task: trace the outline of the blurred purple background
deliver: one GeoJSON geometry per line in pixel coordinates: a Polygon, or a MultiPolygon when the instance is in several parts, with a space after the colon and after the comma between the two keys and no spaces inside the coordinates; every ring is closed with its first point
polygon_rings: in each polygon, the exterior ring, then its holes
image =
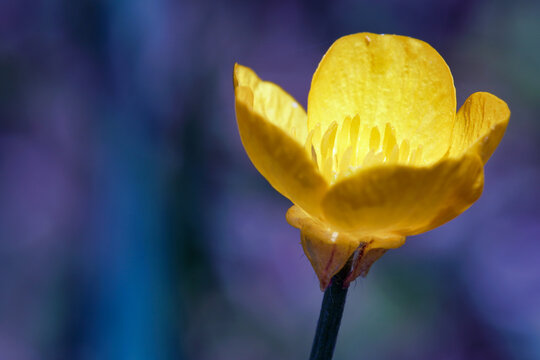
{"type": "Polygon", "coordinates": [[[410,238],[405,246],[382,257],[367,278],[357,281],[350,290],[335,359],[540,359],[540,11],[539,1],[411,0],[355,1],[209,1],[135,0],[131,1],[7,0],[0,2],[0,360],[96,359],[305,359],[308,355],[322,297],[317,280],[299,244],[299,233],[284,221],[289,202],[271,188],[248,161],[237,133],[233,102],[232,73],[234,61],[254,68],[263,78],[278,83],[305,105],[311,77],[323,53],[338,36],[363,31],[408,35],[428,41],[443,55],[453,72],[460,105],[472,91],[490,91],[508,102],[513,114],[504,141],[486,167],[486,183],[483,197],[461,217],[430,233],[410,238]]]}

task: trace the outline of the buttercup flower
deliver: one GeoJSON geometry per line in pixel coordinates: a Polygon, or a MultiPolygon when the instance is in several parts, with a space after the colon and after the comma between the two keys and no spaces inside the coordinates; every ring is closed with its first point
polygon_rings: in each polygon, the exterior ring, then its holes
{"type": "Polygon", "coordinates": [[[427,43],[403,36],[360,33],[339,38],[323,57],[313,77],[309,93],[307,113],[288,93],[275,84],[261,80],[251,69],[237,64],[234,69],[234,80],[237,121],[242,142],[252,163],[274,188],[294,203],[287,213],[287,220],[291,225],[300,229],[303,248],[319,278],[322,290],[327,287],[331,279],[353,255],[353,266],[345,284],[368,272],[370,265],[387,250],[403,246],[406,236],[423,233],[441,225],[461,214],[480,197],[484,182],[483,167],[494,151],[504,134],[510,114],[506,103],[493,95],[483,92],[473,93],[456,114],[456,97],[451,72],[442,57],[427,43]]]}

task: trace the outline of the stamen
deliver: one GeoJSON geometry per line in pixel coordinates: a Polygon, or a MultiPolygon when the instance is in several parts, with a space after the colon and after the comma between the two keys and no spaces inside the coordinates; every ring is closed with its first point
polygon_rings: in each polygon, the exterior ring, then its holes
{"type": "Polygon", "coordinates": [[[330,124],[321,141],[321,149],[322,161],[326,161],[328,157],[332,158],[337,129],[338,125],[335,121],[330,124]]]}
{"type": "Polygon", "coordinates": [[[357,163],[357,143],[356,141],[352,143],[347,150],[347,152],[350,148],[350,153],[351,153],[349,162],[349,166],[356,165],[357,163]]]}
{"type": "Polygon", "coordinates": [[[373,150],[370,150],[366,155],[363,162],[362,166],[365,166],[363,167],[370,165],[372,163],[375,156],[375,154],[373,150]]]}
{"type": "Polygon", "coordinates": [[[349,134],[351,122],[351,120],[350,116],[347,116],[342,123],[339,131],[339,135],[337,137],[337,141],[336,152],[341,156],[345,150],[348,146],[349,134]]]}
{"type": "Polygon", "coordinates": [[[312,144],[311,149],[311,156],[313,161],[317,166],[317,168],[320,168],[318,162],[317,158],[317,154],[314,146],[312,144]]]}
{"type": "MultiPolygon", "coordinates": [[[[306,139],[305,147],[325,178],[332,183],[349,175],[360,167],[367,167],[386,164],[419,164],[423,162],[422,147],[419,146],[412,151],[409,139],[402,139],[398,144],[396,130],[390,123],[386,123],[382,133],[377,125],[373,126],[361,121],[358,114],[353,117],[348,116],[339,124],[334,120],[323,132],[319,123],[311,129],[306,139]]],[[[290,132],[295,133],[294,126],[290,132]]]]}
{"type": "Polygon", "coordinates": [[[399,148],[397,144],[394,144],[393,150],[392,150],[390,155],[388,158],[388,163],[393,164],[398,162],[399,158],[399,148]]]}
{"type": "Polygon", "coordinates": [[[315,151],[317,160],[318,162],[319,169],[321,169],[322,168],[321,163],[321,151],[320,146],[322,134],[321,136],[321,127],[320,123],[317,123],[313,129],[312,141],[312,145],[315,151]]]}
{"type": "Polygon", "coordinates": [[[361,122],[360,125],[358,137],[356,150],[356,154],[357,164],[360,164],[361,160],[365,157],[365,155],[369,150],[370,135],[371,129],[367,124],[361,122]]]}
{"type": "Polygon", "coordinates": [[[364,160],[363,166],[366,167],[368,166],[382,163],[384,160],[384,156],[381,151],[376,153],[371,150],[370,150],[366,156],[364,160]]]}
{"type": "Polygon", "coordinates": [[[399,150],[399,161],[404,163],[407,161],[409,154],[409,152],[410,148],[408,140],[406,140],[406,139],[402,141],[399,150]]]}
{"type": "Polygon", "coordinates": [[[420,164],[422,160],[422,147],[420,146],[415,150],[413,152],[410,158],[409,163],[413,165],[420,164]]]}
{"type": "Polygon", "coordinates": [[[358,141],[358,137],[360,128],[360,118],[358,114],[352,118],[350,126],[350,133],[349,131],[350,139],[350,143],[351,145],[355,145],[358,141]]]}
{"type": "Polygon", "coordinates": [[[422,146],[419,146],[417,150],[417,157],[416,162],[417,164],[421,164],[423,161],[423,150],[422,146]]]}
{"type": "Polygon", "coordinates": [[[388,123],[387,123],[385,127],[384,137],[383,142],[383,150],[386,157],[386,158],[390,158],[392,152],[396,144],[396,140],[393,127],[388,123]]]}
{"type": "Polygon", "coordinates": [[[370,151],[375,151],[379,148],[380,138],[380,134],[378,129],[375,125],[371,130],[369,146],[370,151]]]}
{"type": "Polygon", "coordinates": [[[350,145],[345,151],[339,163],[339,173],[345,172],[348,168],[351,162],[352,152],[352,148],[350,145]]]}

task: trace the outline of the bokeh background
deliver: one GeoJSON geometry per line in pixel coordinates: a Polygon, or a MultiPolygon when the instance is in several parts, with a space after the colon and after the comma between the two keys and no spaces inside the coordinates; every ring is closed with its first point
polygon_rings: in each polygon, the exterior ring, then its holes
{"type": "Polygon", "coordinates": [[[197,360],[304,359],[308,356],[322,298],[315,275],[301,249],[297,230],[287,225],[284,216],[289,202],[273,190],[248,161],[237,132],[233,103],[232,72],[234,61],[252,67],[265,79],[279,83],[305,106],[311,76],[325,50],[340,36],[362,31],[408,35],[428,41],[441,53],[453,70],[459,105],[474,91],[490,91],[508,102],[513,114],[505,138],[487,166],[484,195],[469,211],[439,229],[409,239],[405,247],[390,252],[375,264],[368,278],[357,281],[350,290],[335,359],[540,359],[540,2],[515,0],[256,1],[136,0],[9,0],[0,2],[0,360],[97,359],[193,359],[197,360]]]}

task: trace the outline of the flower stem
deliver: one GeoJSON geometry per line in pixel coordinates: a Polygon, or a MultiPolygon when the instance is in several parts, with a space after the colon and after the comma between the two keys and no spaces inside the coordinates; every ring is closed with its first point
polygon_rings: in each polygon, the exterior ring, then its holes
{"type": "Polygon", "coordinates": [[[328,360],[332,359],[343,312],[348,288],[343,286],[344,281],[349,273],[351,266],[351,261],[348,261],[344,267],[333,277],[330,286],[325,290],[319,318],[311,352],[310,360],[328,360]]]}

